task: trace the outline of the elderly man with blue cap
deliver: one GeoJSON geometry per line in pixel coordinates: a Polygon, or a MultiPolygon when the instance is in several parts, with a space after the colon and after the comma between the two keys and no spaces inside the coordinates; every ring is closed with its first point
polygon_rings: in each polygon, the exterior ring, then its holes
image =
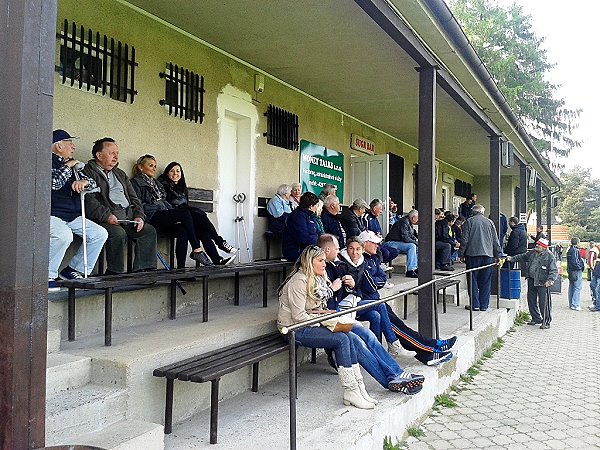
{"type": "Polygon", "coordinates": [[[82,217],[81,202],[81,193],[95,189],[96,183],[79,172],[85,165],[72,157],[76,147],[72,139],[78,139],[72,136],[64,130],[58,129],[53,132],[52,157],[50,239],[49,264],[48,274],[49,282],[49,290],[57,289],[55,281],[58,277],[65,280],[83,278],[87,267],[86,277],[91,272],[103,247],[108,235],[105,229],[93,222],[82,217]],[[59,272],[59,268],[66,251],[73,240],[73,234],[83,237],[85,225],[85,232],[87,252],[87,262],[84,261],[84,244],[80,246],[66,267],[59,272]]]}

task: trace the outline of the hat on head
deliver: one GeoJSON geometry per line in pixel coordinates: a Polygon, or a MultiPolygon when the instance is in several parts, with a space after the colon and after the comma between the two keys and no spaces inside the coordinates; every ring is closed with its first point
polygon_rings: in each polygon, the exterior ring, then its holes
{"type": "Polygon", "coordinates": [[[536,245],[541,247],[547,249],[549,245],[548,240],[544,238],[540,238],[536,243],[536,245]]]}
{"type": "Polygon", "coordinates": [[[364,242],[371,242],[379,244],[382,240],[382,238],[377,235],[372,231],[368,230],[364,230],[366,231],[361,232],[359,236],[358,237],[364,242]]]}
{"type": "Polygon", "coordinates": [[[63,140],[72,139],[79,139],[79,137],[69,135],[69,133],[64,130],[60,129],[58,129],[53,131],[53,141],[51,142],[55,143],[63,140]]]}

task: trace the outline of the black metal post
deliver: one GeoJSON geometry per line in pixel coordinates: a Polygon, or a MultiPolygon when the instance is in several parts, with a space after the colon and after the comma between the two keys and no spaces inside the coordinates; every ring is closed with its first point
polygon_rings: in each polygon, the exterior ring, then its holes
{"type": "MultiPolygon", "coordinates": [[[[436,86],[437,68],[432,66],[418,68],[419,74],[419,164],[418,168],[419,192],[419,230],[418,275],[419,284],[425,283],[433,279],[433,270],[435,258],[434,221],[433,213],[435,202],[436,189],[435,172],[436,86]]],[[[435,300],[434,286],[431,285],[419,291],[418,298],[418,324],[419,332],[430,339],[434,334],[435,319],[433,307],[435,300]]]]}
{"type": "Polygon", "coordinates": [[[468,282],[469,296],[469,317],[470,331],[473,331],[473,305],[472,301],[473,293],[473,272],[469,272],[468,275],[469,284],[468,282]]]}
{"type": "Polygon", "coordinates": [[[290,410],[290,450],[296,450],[296,398],[297,393],[296,378],[296,349],[295,332],[291,331],[289,334],[289,394],[290,410]]]}
{"type": "Polygon", "coordinates": [[[528,204],[527,200],[528,196],[527,169],[526,165],[522,163],[520,166],[520,182],[519,180],[520,188],[519,211],[522,215],[527,213],[528,204]]]}
{"type": "Polygon", "coordinates": [[[174,380],[167,378],[166,383],[166,391],[165,416],[164,433],[169,435],[172,431],[172,421],[173,399],[173,390],[174,380]]]}
{"type": "Polygon", "coordinates": [[[536,225],[541,227],[542,223],[542,180],[539,178],[537,178],[536,183],[535,199],[536,211],[536,225]]]}
{"type": "MultiPolygon", "coordinates": [[[[176,302],[177,288],[177,280],[174,279],[170,281],[169,295],[170,299],[170,312],[169,317],[172,321],[176,319],[176,306],[177,300],[176,302]]],[[[172,267],[174,266],[169,266],[172,267]]]]}
{"type": "Polygon", "coordinates": [[[545,187],[546,207],[546,231],[548,242],[552,245],[552,234],[551,230],[552,218],[552,199],[551,192],[549,187],[545,187]]]}
{"type": "Polygon", "coordinates": [[[267,269],[263,269],[263,306],[265,309],[268,305],[268,273],[267,269]]]}
{"type": "Polygon", "coordinates": [[[240,280],[240,274],[239,272],[235,272],[234,279],[234,304],[235,306],[239,306],[240,302],[240,284],[239,286],[240,280]]]}
{"type": "Polygon", "coordinates": [[[208,319],[208,313],[209,305],[208,298],[209,294],[208,287],[208,276],[204,276],[202,277],[203,283],[203,316],[202,321],[207,323],[208,319]]]}
{"type": "Polygon", "coordinates": [[[74,287],[70,286],[68,292],[68,341],[75,341],[75,330],[76,312],[75,291],[74,287]]]}
{"type": "MultiPolygon", "coordinates": [[[[500,199],[501,181],[500,174],[501,142],[500,137],[496,135],[490,136],[490,217],[494,224],[496,229],[497,236],[501,237],[500,216],[500,199]]],[[[499,281],[497,271],[493,271],[492,276],[492,285],[491,294],[498,294],[498,285],[499,281]]],[[[503,242],[500,242],[501,250],[503,247],[503,242]]]]}
{"type": "Polygon", "coordinates": [[[113,288],[109,287],[105,289],[105,346],[111,346],[112,334],[112,294],[113,288]]]}

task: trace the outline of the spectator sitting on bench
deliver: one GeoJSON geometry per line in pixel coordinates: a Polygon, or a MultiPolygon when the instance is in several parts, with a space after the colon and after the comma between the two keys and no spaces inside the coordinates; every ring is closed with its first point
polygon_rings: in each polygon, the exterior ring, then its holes
{"type": "Polygon", "coordinates": [[[214,264],[225,264],[234,260],[231,258],[222,258],[217,249],[217,247],[221,250],[232,255],[237,254],[237,249],[228,243],[217,231],[205,212],[201,209],[189,205],[188,189],[183,170],[180,164],[176,162],[171,162],[165,168],[162,175],[158,176],[158,180],[163,186],[167,195],[166,199],[175,209],[187,209],[191,215],[194,225],[195,232],[202,244],[206,253],[214,264]]]}
{"type": "Polygon", "coordinates": [[[323,185],[323,187],[321,193],[319,194],[319,198],[324,201],[328,196],[332,195],[336,195],[337,187],[338,186],[331,184],[327,183],[323,185]]]}
{"type": "MultiPolygon", "coordinates": [[[[326,259],[324,251],[316,245],[310,245],[303,250],[290,274],[278,289],[279,305],[277,324],[279,329],[304,322],[321,314],[334,312],[326,308],[328,301],[333,295],[333,291],[341,289],[342,283],[338,278],[333,284],[329,282],[326,273],[326,259]]],[[[339,378],[344,390],[343,401],[345,405],[352,405],[362,409],[373,409],[377,401],[371,398],[366,391],[359,365],[359,353],[370,370],[376,373],[383,371],[361,338],[353,332],[356,328],[360,333],[364,327],[357,323],[352,326],[352,332],[333,332],[324,326],[310,326],[299,329],[296,333],[296,343],[303,347],[332,349],[337,360],[339,378]],[[354,346],[359,343],[359,350],[354,346]]],[[[392,372],[395,368],[396,373],[382,375],[386,380],[391,377],[386,387],[393,391],[413,394],[421,390],[424,377],[411,375],[396,365],[385,366],[392,372]]],[[[380,353],[386,353],[381,348],[380,353]]]]}
{"type": "Polygon", "coordinates": [[[321,218],[325,232],[334,235],[337,239],[338,242],[341,247],[345,247],[345,232],[339,220],[340,206],[339,198],[334,195],[329,195],[324,201],[324,206],[321,218]]]}
{"type": "Polygon", "coordinates": [[[291,184],[291,191],[290,195],[291,209],[293,210],[297,208],[299,204],[300,199],[302,192],[301,184],[297,182],[295,182],[291,184]]]}
{"type": "MultiPolygon", "coordinates": [[[[416,352],[415,358],[424,364],[429,365],[436,365],[451,359],[453,355],[448,350],[453,347],[457,339],[456,335],[446,340],[436,339],[429,339],[409,327],[395,314],[390,306],[386,303],[387,316],[394,334],[398,337],[398,341],[403,348],[407,350],[416,352]]],[[[376,253],[379,237],[375,236],[372,232],[363,232],[360,237],[364,242],[364,265],[365,269],[364,276],[367,279],[374,280],[369,284],[378,288],[376,289],[362,289],[363,299],[371,300],[380,300],[379,290],[385,281],[385,275],[380,267],[379,259],[376,253]]]]}
{"type": "Polygon", "coordinates": [[[418,278],[417,266],[418,242],[418,235],[413,226],[418,223],[418,211],[413,209],[406,215],[397,220],[391,228],[385,239],[384,247],[391,247],[407,255],[406,277],[414,278],[418,278]]]}
{"type": "Polygon", "coordinates": [[[156,172],[156,159],[151,155],[147,154],[139,157],[133,169],[133,176],[131,182],[135,191],[143,206],[147,221],[159,231],[177,239],[175,251],[177,264],[177,268],[185,268],[188,245],[188,240],[192,248],[190,258],[206,266],[214,265],[203,250],[195,233],[193,220],[188,209],[180,208],[175,209],[166,199],[166,193],[164,187],[153,178],[156,172]]]}
{"type": "Polygon", "coordinates": [[[367,224],[364,216],[368,206],[366,202],[362,199],[355,199],[350,207],[342,212],[340,216],[340,222],[345,231],[346,237],[348,239],[354,236],[358,236],[363,231],[367,230],[367,224]]]}
{"type": "Polygon", "coordinates": [[[278,187],[276,195],[271,198],[267,204],[267,210],[270,216],[268,218],[268,229],[277,237],[281,237],[284,229],[285,221],[288,216],[292,211],[290,197],[291,191],[292,189],[290,185],[286,184],[282,184],[278,187]]]}
{"type": "Polygon", "coordinates": [[[107,265],[106,274],[119,274],[125,272],[124,255],[128,237],[135,241],[135,258],[133,262],[133,271],[156,270],[156,230],[150,225],[145,223],[145,216],[143,208],[125,172],[118,168],[119,152],[118,146],[112,138],[105,137],[96,141],[92,148],[93,159],[89,160],[84,169],[84,173],[95,181],[100,189],[98,193],[86,195],[85,203],[87,215],[106,229],[108,233],[108,238],[105,245],[107,265]]]}
{"type": "Polygon", "coordinates": [[[284,230],[282,237],[282,252],[285,259],[289,261],[295,261],[305,247],[316,244],[319,233],[315,214],[317,210],[319,199],[314,193],[307,192],[301,195],[299,207],[294,210],[288,217],[285,223],[284,230]]]}
{"type": "Polygon", "coordinates": [[[55,283],[57,277],[67,280],[81,278],[87,265],[87,276],[92,271],[108,235],[105,229],[91,221],[82,217],[81,202],[82,191],[89,191],[96,188],[96,183],[91,179],[76,172],[85,165],[72,157],[75,150],[74,138],[65,131],[60,129],[53,131],[51,191],[50,243],[48,277],[50,290],[58,289],[55,283]],[[67,266],[58,274],[58,269],[67,249],[73,240],[73,234],[83,237],[83,229],[84,225],[86,230],[87,264],[84,263],[83,243],[79,248],[67,266]]]}
{"type": "Polygon", "coordinates": [[[442,210],[435,208],[436,220],[434,225],[435,229],[435,238],[436,268],[445,271],[453,271],[454,269],[451,264],[452,262],[452,250],[458,250],[460,244],[450,236],[450,222],[453,222],[455,216],[451,215],[446,216],[442,210]],[[452,219],[448,221],[448,217],[452,217],[452,219]]]}
{"type": "MultiPolygon", "coordinates": [[[[377,236],[382,237],[382,230],[379,218],[383,211],[383,202],[378,199],[373,199],[365,216],[367,227],[367,229],[375,233],[377,236]]],[[[396,248],[390,247],[379,246],[379,251],[381,254],[382,263],[387,267],[398,256],[399,252],[396,248]]]]}

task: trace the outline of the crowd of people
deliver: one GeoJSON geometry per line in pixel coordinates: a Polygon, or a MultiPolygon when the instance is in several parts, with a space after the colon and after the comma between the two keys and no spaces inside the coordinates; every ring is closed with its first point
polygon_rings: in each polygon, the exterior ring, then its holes
{"type": "Polygon", "coordinates": [[[124,253],[129,239],[134,242],[133,272],[155,270],[157,258],[157,231],[176,238],[176,261],[178,269],[185,267],[187,256],[202,265],[227,264],[233,261],[231,257],[222,258],[217,249],[233,256],[237,250],[220,236],[204,211],[189,205],[187,187],[181,165],[175,161],[168,164],[160,177],[156,178],[157,160],[151,155],[144,155],[136,161],[131,179],[119,166],[119,148],[114,139],[107,137],[95,141],[92,148],[92,157],[86,164],[75,158],[75,137],[60,129],[53,132],[52,155],[50,241],[48,280],[50,290],[56,289],[56,279],[69,280],[83,278],[91,273],[103,248],[105,252],[107,269],[103,276],[125,273],[124,253]],[[85,231],[85,244],[80,245],[66,267],[58,271],[74,235],[83,237],[85,231]],[[193,250],[187,255],[188,242],[193,250]]]}

